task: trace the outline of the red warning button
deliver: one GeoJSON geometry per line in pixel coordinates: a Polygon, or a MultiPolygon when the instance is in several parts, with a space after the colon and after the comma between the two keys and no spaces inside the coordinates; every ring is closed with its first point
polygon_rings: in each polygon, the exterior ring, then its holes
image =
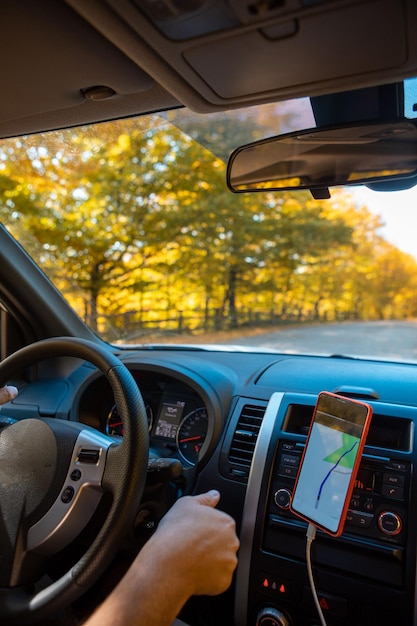
{"type": "MultiPolygon", "coordinates": [[[[331,594],[318,591],[317,593],[320,605],[324,615],[331,615],[335,617],[343,618],[346,616],[347,606],[347,602],[345,598],[331,594]]],[[[303,602],[309,606],[314,606],[314,601],[310,587],[305,587],[303,593],[303,602]]]]}

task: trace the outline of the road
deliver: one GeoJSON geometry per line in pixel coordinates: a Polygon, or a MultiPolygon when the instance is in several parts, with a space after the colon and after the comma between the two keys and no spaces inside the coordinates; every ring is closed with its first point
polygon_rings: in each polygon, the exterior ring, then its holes
{"type": "Polygon", "coordinates": [[[373,356],[397,360],[410,360],[417,361],[417,321],[377,321],[375,322],[351,322],[294,326],[270,332],[262,332],[249,336],[236,337],[218,343],[264,348],[293,353],[334,354],[361,356],[373,356]]]}

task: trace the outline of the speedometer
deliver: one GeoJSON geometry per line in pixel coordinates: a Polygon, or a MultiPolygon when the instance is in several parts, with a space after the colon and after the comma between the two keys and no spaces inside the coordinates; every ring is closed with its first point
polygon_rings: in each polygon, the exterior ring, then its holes
{"type": "Polygon", "coordinates": [[[205,408],[198,408],[193,411],[184,417],[178,428],[176,438],[178,451],[185,461],[191,465],[196,465],[201,448],[205,440],[208,428],[208,416],[205,408]]]}
{"type": "MultiPolygon", "coordinates": [[[[107,417],[105,430],[106,434],[113,436],[118,436],[122,437],[124,432],[123,425],[122,421],[115,405],[114,404],[107,417]]],[[[147,416],[149,432],[151,430],[153,421],[153,414],[152,407],[147,403],[145,406],[147,416]]]]}

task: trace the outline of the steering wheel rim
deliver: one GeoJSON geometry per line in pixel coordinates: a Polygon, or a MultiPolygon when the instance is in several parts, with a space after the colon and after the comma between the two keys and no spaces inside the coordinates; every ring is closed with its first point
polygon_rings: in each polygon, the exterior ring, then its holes
{"type": "Polygon", "coordinates": [[[23,348],[5,359],[0,365],[0,387],[23,370],[38,361],[61,356],[75,357],[92,363],[103,373],[110,384],[113,392],[117,409],[124,425],[124,437],[119,445],[112,441],[107,450],[102,483],[103,490],[111,492],[113,497],[109,512],[98,534],[82,557],[59,579],[40,591],[30,591],[23,586],[16,588],[0,588],[0,622],[6,626],[17,624],[30,624],[70,604],[84,593],[105,570],[115,555],[122,539],[130,529],[141,500],[146,479],[149,447],[146,409],[142,397],[135,381],[126,366],[106,347],[101,344],[86,340],[67,337],[59,337],[39,341],[23,348]]]}

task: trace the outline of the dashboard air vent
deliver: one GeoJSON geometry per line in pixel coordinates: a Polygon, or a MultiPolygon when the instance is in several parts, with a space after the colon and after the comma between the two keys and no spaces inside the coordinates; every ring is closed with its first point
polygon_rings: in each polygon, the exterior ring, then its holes
{"type": "Polygon", "coordinates": [[[265,412],[265,407],[252,405],[244,405],[241,411],[236,428],[234,432],[229,451],[228,457],[228,461],[230,465],[230,473],[236,476],[248,476],[257,439],[260,428],[265,412]]]}

